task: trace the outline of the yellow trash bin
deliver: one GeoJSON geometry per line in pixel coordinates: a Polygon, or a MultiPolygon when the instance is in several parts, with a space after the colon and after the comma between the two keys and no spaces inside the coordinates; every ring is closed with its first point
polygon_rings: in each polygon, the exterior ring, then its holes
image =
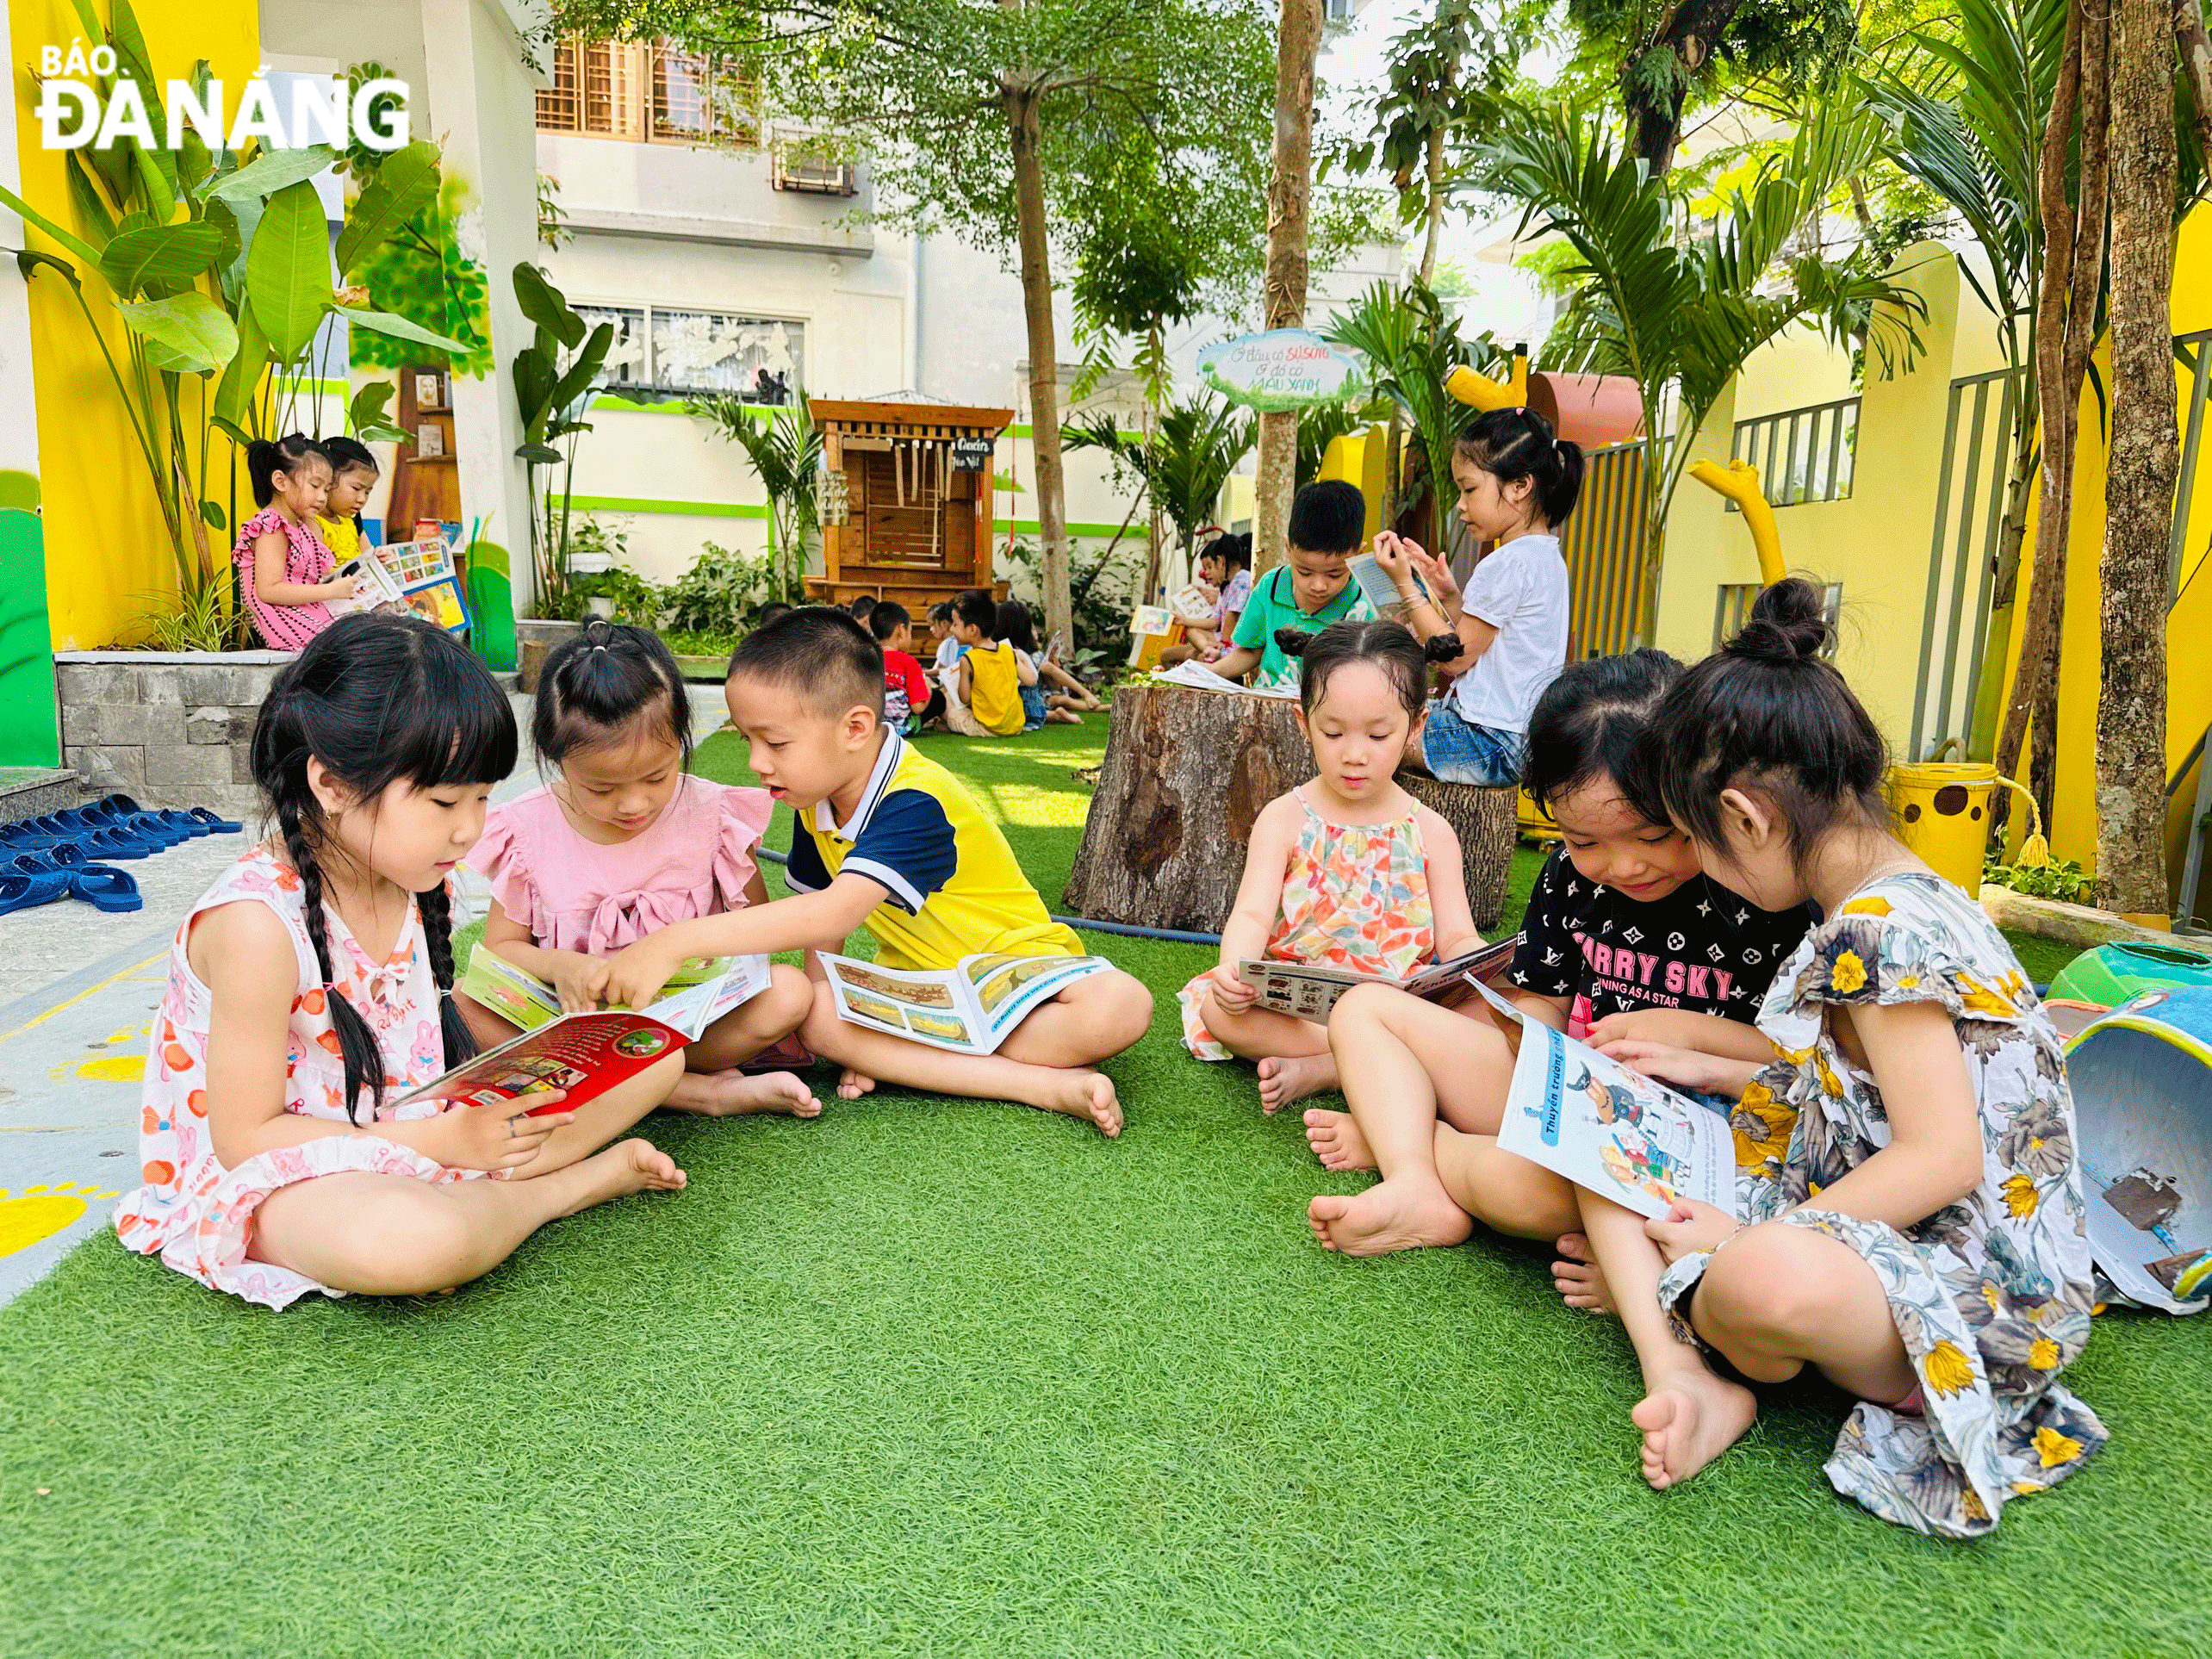
{"type": "MultiPolygon", "coordinates": [[[[1902,840],[1936,872],[1973,895],[1979,895],[1990,827],[1990,805],[1995,788],[2001,784],[2027,796],[2027,792],[1986,762],[1896,764],[1890,769],[1887,792],[1902,840]]],[[[2035,823],[2032,839],[2041,846],[2041,826],[2035,823]]],[[[2022,862],[2043,861],[2023,850],[2022,862]]],[[[2032,819],[2035,804],[2027,801],[2032,819]]]]}

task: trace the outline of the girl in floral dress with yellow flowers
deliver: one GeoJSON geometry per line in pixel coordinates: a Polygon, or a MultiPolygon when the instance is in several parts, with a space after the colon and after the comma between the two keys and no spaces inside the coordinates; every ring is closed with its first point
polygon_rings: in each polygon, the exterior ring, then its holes
{"type": "Polygon", "coordinates": [[[1258,991],[1238,976],[1238,963],[1247,958],[1326,966],[1397,978],[1477,947],[1457,838],[1447,821],[1409,796],[1394,778],[1424,714],[1431,659],[1408,630],[1395,622],[1338,622],[1311,637],[1283,629],[1277,641],[1287,655],[1302,655],[1300,724],[1313,748],[1319,775],[1264,806],[1252,825],[1241,885],[1221,938],[1220,966],[1192,980],[1179,994],[1186,1047],[1198,1059],[1258,1060],[1262,1106],[1271,1115],[1289,1102],[1337,1085],[1325,1026],[1256,1007],[1258,991]]]}
{"type": "Polygon", "coordinates": [[[1777,973],[1758,1021],[1780,1053],[1749,1092],[1793,1121],[1786,1151],[1738,1171],[1737,1221],[1714,1208],[1682,1203],[1652,1222],[1585,1195],[1585,1226],[1646,1371],[1647,1395],[1634,1409],[1647,1480],[1662,1488],[1692,1476],[1748,1430],[1756,1407],[1748,1383],[1784,1382],[1810,1365],[1860,1399],[1825,1469],[1834,1486],[1884,1519],[1929,1533],[1972,1538],[1995,1527],[2003,1504],[2066,1479],[2107,1438],[2097,1415],[2058,1381],[2087,1342],[2092,1296],[2074,1117],[2057,1036],[2012,953],[1978,906],[1893,837],[1882,798],[1885,748],[1864,710],[1820,652],[1830,637],[1817,590],[1794,578],[1762,593],[1744,631],[1678,682],[1650,732],[1655,785],[1708,872],[1761,906],[1816,901],[1825,917],[1777,973]]]}

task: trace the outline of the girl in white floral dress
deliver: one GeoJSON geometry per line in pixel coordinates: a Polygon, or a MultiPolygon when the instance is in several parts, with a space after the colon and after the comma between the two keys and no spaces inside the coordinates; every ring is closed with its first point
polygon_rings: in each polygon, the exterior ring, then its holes
{"type": "Polygon", "coordinates": [[[490,786],[513,767],[518,739],[511,710],[482,665],[443,631],[415,619],[355,614],[321,631],[277,678],[257,718],[252,764],[279,830],[220,877],[179,929],[152,1037],[141,1125],[141,1186],[123,1198],[115,1220],[122,1243],[214,1288],[276,1308],[307,1293],[417,1294],[448,1289],[488,1271],[544,1222],[623,1193],[684,1185],[674,1162],[641,1140],[606,1146],[665,1097],[680,1072],[677,1053],[571,1112],[510,1116],[491,1105],[385,1104],[477,1051],[447,996],[453,980],[447,877],[482,833],[490,786]]]}
{"type": "Polygon", "coordinates": [[[1661,1221],[1586,1201],[1585,1222],[1646,1373],[1647,1395],[1634,1409],[1647,1480],[1661,1488],[1691,1476],[1746,1432],[1756,1407],[1746,1382],[1780,1382],[1811,1365],[1859,1399],[1825,1469],[1835,1487],[1886,1519],[1940,1536],[1973,1537],[1995,1527],[2003,1504],[2066,1480],[2105,1441],[2100,1420],[2058,1380],[2087,1343],[2092,1297],[2074,1118],[2056,1035],[2013,954],[1979,907],[1893,837],[1881,793],[1886,755],[1872,721],[1821,652],[1830,637],[1819,591],[1793,578],[1762,593],[1744,631],[1678,682],[1650,730],[1653,786],[1709,873],[1764,908],[1815,902],[1825,916],[1776,975],[1757,1022],[1779,1051],[1737,1113],[1739,1222],[1714,1208],[1681,1202],[1661,1221]]]}

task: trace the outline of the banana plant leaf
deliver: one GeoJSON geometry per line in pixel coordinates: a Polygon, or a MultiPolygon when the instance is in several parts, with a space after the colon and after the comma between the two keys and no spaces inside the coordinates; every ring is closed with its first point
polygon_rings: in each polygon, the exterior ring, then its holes
{"type": "Polygon", "coordinates": [[[289,184],[271,197],[247,250],[247,295],[258,323],[279,361],[291,361],[308,347],[333,301],[326,222],[320,197],[311,185],[302,181],[289,184]]]}
{"type": "Polygon", "coordinates": [[[218,258],[224,240],[221,227],[203,221],[158,226],[118,234],[103,250],[97,269],[117,295],[128,298],[189,283],[218,258]]]}
{"type": "Polygon", "coordinates": [[[148,341],[148,359],[156,368],[196,373],[208,373],[227,363],[239,349],[239,333],[231,319],[218,303],[202,292],[192,290],[169,298],[123,304],[117,308],[127,326],[148,341]]]}

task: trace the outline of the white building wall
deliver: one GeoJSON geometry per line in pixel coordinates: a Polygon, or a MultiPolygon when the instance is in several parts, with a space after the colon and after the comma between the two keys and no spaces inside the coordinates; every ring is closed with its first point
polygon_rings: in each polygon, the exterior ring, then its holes
{"type": "MultiPolygon", "coordinates": [[[[812,396],[861,400],[916,392],[934,401],[1015,409],[1015,427],[999,446],[997,473],[1019,487],[998,492],[995,541],[1035,539],[1027,340],[1019,280],[997,257],[944,236],[923,239],[850,220],[871,202],[864,168],[858,197],[839,199],[774,190],[768,156],[689,146],[539,133],[538,169],[554,177],[574,239],[544,255],[544,265],[572,302],[694,308],[805,324],[802,380],[812,396]]],[[[752,553],[765,545],[765,497],[742,451],[680,408],[601,400],[579,445],[575,494],[591,517],[624,536],[630,565],[656,581],[677,576],[710,541],[752,553]]],[[[1122,524],[1131,503],[1096,452],[1068,451],[1066,516],[1079,543],[1102,547],[1122,524]]],[[[1398,250],[1383,246],[1314,280],[1313,318],[1399,267],[1398,250]]],[[[1251,320],[1210,318],[1177,327],[1169,339],[1179,388],[1193,387],[1201,347],[1252,325],[1251,320]]],[[[1072,317],[1064,285],[1054,299],[1063,385],[1077,361],[1072,317]]],[[[1128,531],[1141,545],[1141,519],[1128,531]]]]}

